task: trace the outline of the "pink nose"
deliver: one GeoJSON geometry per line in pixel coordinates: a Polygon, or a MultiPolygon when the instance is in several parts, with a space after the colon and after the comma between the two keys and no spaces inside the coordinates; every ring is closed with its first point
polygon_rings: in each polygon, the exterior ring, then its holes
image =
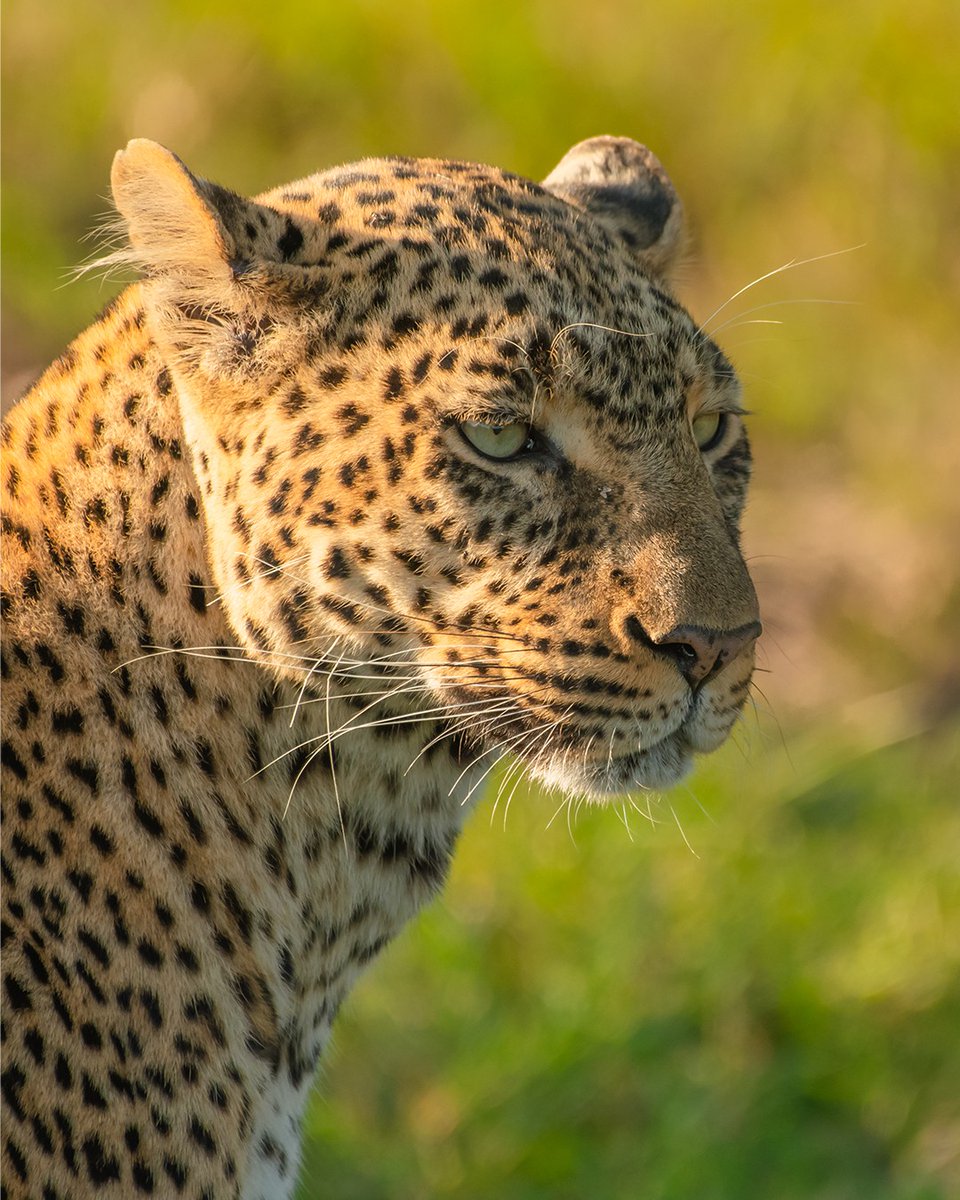
{"type": "Polygon", "coordinates": [[[681,672],[692,686],[697,686],[719,671],[761,634],[762,627],[759,621],[755,621],[731,631],[712,630],[690,625],[678,627],[656,641],[655,646],[675,659],[681,672]]]}

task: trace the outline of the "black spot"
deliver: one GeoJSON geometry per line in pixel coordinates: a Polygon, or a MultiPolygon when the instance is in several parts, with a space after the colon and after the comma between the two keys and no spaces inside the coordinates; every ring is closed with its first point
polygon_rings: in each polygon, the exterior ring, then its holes
{"type": "Polygon", "coordinates": [[[110,963],[110,956],[104,944],[87,928],[81,927],[78,933],[78,939],[94,958],[101,967],[108,967],[110,963]]]}
{"type": "Polygon", "coordinates": [[[152,558],[147,561],[147,572],[151,582],[161,596],[165,596],[168,590],[166,580],[160,573],[154,560],[152,558]]]}
{"type": "Polygon", "coordinates": [[[160,1004],[159,999],[155,993],[147,989],[141,989],[139,993],[139,998],[141,1006],[154,1028],[159,1029],[163,1023],[162,1010],[160,1004]]]}
{"type": "Polygon", "coordinates": [[[189,577],[189,597],[190,603],[194,610],[204,616],[206,612],[206,599],[204,581],[197,573],[191,573],[189,577]]]}
{"type": "Polygon", "coordinates": [[[43,786],[43,797],[53,810],[60,814],[68,824],[72,824],[76,817],[73,810],[72,805],[66,803],[65,799],[45,783],[43,786]]]}
{"type": "Polygon", "coordinates": [[[58,1054],[55,1065],[54,1074],[57,1083],[63,1091],[67,1091],[71,1089],[73,1084],[73,1079],[71,1070],[68,1062],[63,1054],[58,1054]]]}
{"type": "Polygon", "coordinates": [[[182,944],[178,943],[176,947],[175,954],[178,964],[190,973],[196,973],[199,969],[199,963],[197,957],[190,948],[182,944]]]}
{"type": "Polygon", "coordinates": [[[0,761],[4,767],[10,770],[21,781],[26,780],[28,773],[27,768],[9,741],[5,740],[2,743],[2,753],[0,753],[0,761]]]}
{"type": "Polygon", "coordinates": [[[277,247],[281,254],[284,261],[289,261],[302,247],[304,240],[302,232],[288,216],[284,234],[277,240],[277,247]]]}
{"type": "Polygon", "coordinates": [[[294,416],[302,411],[306,407],[308,402],[306,395],[300,385],[294,384],[281,404],[282,410],[289,416],[294,416]]]}
{"type": "Polygon", "coordinates": [[[39,1066],[43,1066],[45,1062],[45,1044],[42,1036],[37,1029],[30,1029],[24,1036],[24,1046],[30,1053],[35,1062],[39,1066]]]}
{"type": "Polygon", "coordinates": [[[137,947],[140,958],[149,966],[155,969],[159,969],[163,965],[164,959],[163,955],[156,945],[144,938],[139,940],[137,947]]]}
{"type": "Polygon", "coordinates": [[[88,502],[84,511],[84,520],[88,525],[92,523],[101,524],[105,523],[108,515],[106,503],[103,497],[96,497],[88,502]]]}
{"type": "Polygon", "coordinates": [[[395,400],[403,394],[405,388],[405,384],[403,375],[399,368],[393,367],[387,374],[384,381],[384,398],[388,401],[395,400]]]}
{"type": "Polygon", "coordinates": [[[197,765],[203,773],[210,777],[215,778],[217,773],[214,758],[212,747],[209,741],[203,738],[199,738],[195,744],[195,756],[197,765]]]}
{"type": "Polygon", "coordinates": [[[137,777],[135,768],[133,762],[127,755],[121,756],[121,776],[124,787],[133,798],[137,798],[137,777]]]}
{"type": "Polygon", "coordinates": [[[349,564],[340,547],[336,546],[330,551],[324,568],[325,574],[329,579],[340,578],[348,578],[351,573],[349,564]]]}
{"type": "Polygon", "coordinates": [[[180,811],[186,822],[193,840],[200,845],[207,844],[207,832],[201,820],[188,800],[184,798],[180,802],[180,811]]]}
{"type": "Polygon", "coordinates": [[[39,597],[41,590],[40,578],[34,570],[29,570],[23,575],[22,582],[23,594],[26,599],[34,600],[39,597]]]}
{"type": "Polygon", "coordinates": [[[95,764],[72,758],[66,761],[66,768],[70,775],[87,786],[94,795],[98,794],[99,788],[99,774],[95,764]]]}
{"type": "Polygon", "coordinates": [[[182,662],[178,660],[175,664],[175,674],[182,690],[188,699],[195,701],[197,698],[197,692],[195,687],[182,662]]]}
{"type": "MultiPolygon", "coordinates": [[[[25,1184],[28,1178],[27,1164],[25,1156],[16,1143],[10,1137],[6,1137],[5,1146],[10,1162],[19,1177],[25,1184]]],[[[24,1119],[22,1107],[20,1110],[20,1120],[24,1119]]]]}
{"type": "Polygon", "coordinates": [[[113,841],[105,831],[98,825],[93,825],[90,830],[89,838],[92,845],[105,857],[113,854],[115,847],[113,841]]]}
{"type": "Polygon", "coordinates": [[[74,869],[68,873],[67,878],[70,883],[75,889],[80,897],[84,905],[88,905],[94,882],[93,877],[90,873],[74,869]]]}
{"type": "Polygon", "coordinates": [[[36,643],[36,650],[37,657],[41,664],[48,669],[52,682],[58,683],[64,678],[65,672],[62,664],[45,643],[36,643]]]}
{"type": "Polygon", "coordinates": [[[335,364],[327,367],[318,374],[318,383],[324,388],[330,390],[334,389],[340,385],[345,379],[347,375],[347,371],[343,366],[335,364]]]}
{"type": "Polygon", "coordinates": [[[84,1140],[81,1147],[86,1161],[87,1171],[90,1181],[95,1184],[104,1184],[121,1179],[118,1160],[107,1153],[99,1136],[93,1135],[84,1140]]]}
{"type": "Polygon", "coordinates": [[[394,334],[399,338],[405,337],[414,332],[420,327],[420,322],[416,317],[409,313],[401,313],[392,321],[392,329],[394,334]]]}
{"type": "Polygon", "coordinates": [[[84,1022],[80,1027],[80,1031],[81,1039],[88,1048],[97,1051],[102,1050],[102,1037],[96,1026],[90,1022],[84,1022]]]}
{"type": "Polygon", "coordinates": [[[294,978],[294,965],[292,956],[288,947],[284,945],[281,949],[279,957],[279,965],[281,976],[285,984],[290,985],[294,978]]]}
{"type": "Polygon", "coordinates": [[[32,1009],[32,1003],[29,991],[22,983],[11,974],[4,977],[4,984],[7,998],[12,1010],[16,1012],[32,1009]]]}
{"type": "Polygon", "coordinates": [[[199,912],[208,913],[210,909],[210,899],[207,887],[201,881],[195,880],[192,885],[191,892],[191,901],[193,905],[199,912]]]}
{"type": "Polygon", "coordinates": [[[164,836],[165,828],[162,822],[155,812],[141,800],[137,800],[134,805],[134,814],[140,824],[152,837],[159,838],[164,836]]]}

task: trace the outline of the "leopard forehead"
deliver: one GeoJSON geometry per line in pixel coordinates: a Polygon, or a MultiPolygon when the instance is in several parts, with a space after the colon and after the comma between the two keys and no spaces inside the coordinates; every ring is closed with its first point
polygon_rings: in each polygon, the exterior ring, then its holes
{"type": "MultiPolygon", "coordinates": [[[[571,363],[558,364],[561,374],[581,373],[585,358],[618,357],[626,372],[684,359],[683,368],[691,376],[701,359],[714,363],[714,375],[733,378],[729,365],[670,294],[664,282],[647,269],[626,240],[581,209],[528,180],[496,168],[447,160],[386,158],[318,174],[260,195],[257,216],[237,214],[234,270],[239,276],[277,258],[296,272],[285,277],[307,305],[332,300],[337,347],[403,357],[405,341],[424,329],[453,353],[442,365],[451,370],[460,341],[498,341],[502,358],[517,350],[541,373],[558,351],[574,350],[571,363]],[[629,346],[628,338],[644,339],[648,344],[629,346]],[[605,341],[593,334],[616,334],[605,341]]],[[[259,297],[269,307],[270,288],[259,297]]]]}
{"type": "Polygon", "coordinates": [[[244,374],[271,382],[299,375],[297,393],[333,390],[348,380],[363,380],[363,399],[386,406],[404,398],[400,410],[377,407],[371,415],[387,424],[419,403],[452,415],[500,416],[550,404],[558,394],[583,402],[596,433],[633,447],[648,434],[651,416],[679,412],[694,388],[716,406],[737,407],[738,385],[730,364],[633,248],[632,239],[535,183],[496,168],[449,160],[396,158],[371,160],[314,175],[264,193],[250,203],[213,184],[200,184],[230,228],[230,267],[235,294],[219,306],[208,296],[192,307],[177,299],[185,334],[179,348],[186,364],[202,351],[206,375],[223,378],[244,374]],[[420,386],[431,371],[443,381],[430,393],[420,386]]]}

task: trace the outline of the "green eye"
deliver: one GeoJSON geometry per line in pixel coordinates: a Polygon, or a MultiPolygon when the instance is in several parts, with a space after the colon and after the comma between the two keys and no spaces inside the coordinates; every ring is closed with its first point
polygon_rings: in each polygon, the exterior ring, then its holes
{"type": "Polygon", "coordinates": [[[474,449],[486,457],[497,460],[505,460],[513,457],[530,444],[531,438],[531,427],[523,422],[513,422],[501,425],[482,422],[464,421],[458,425],[461,433],[474,449]]]}
{"type": "Polygon", "coordinates": [[[692,426],[693,434],[699,449],[703,452],[711,450],[722,440],[727,425],[727,414],[715,412],[702,413],[693,419],[692,426]]]}

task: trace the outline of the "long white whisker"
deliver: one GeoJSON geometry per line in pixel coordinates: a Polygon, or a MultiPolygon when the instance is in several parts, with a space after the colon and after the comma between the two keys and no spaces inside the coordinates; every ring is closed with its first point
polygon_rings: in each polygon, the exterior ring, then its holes
{"type": "Polygon", "coordinates": [[[688,849],[693,856],[699,860],[700,856],[693,848],[684,830],[674,807],[670,804],[670,810],[673,816],[679,830],[682,838],[688,849]]]}
{"type": "Polygon", "coordinates": [[[266,563],[263,559],[248,554],[244,556],[263,565],[264,569],[237,583],[231,585],[221,590],[210,600],[205,603],[207,608],[219,605],[227,595],[251,586],[254,582],[285,571],[286,566],[308,561],[310,555],[304,554],[296,557],[288,564],[281,566],[266,563]]]}
{"type": "MultiPolygon", "coordinates": [[[[318,659],[304,677],[295,702],[288,727],[292,728],[303,699],[311,677],[314,673],[321,665],[321,660],[318,659]]],[[[335,648],[336,642],[333,643],[335,648]]]]}
{"type": "Polygon", "coordinates": [[[710,336],[715,338],[725,330],[732,326],[737,327],[748,324],[770,324],[783,325],[783,320],[743,319],[754,313],[780,307],[802,305],[855,306],[857,302],[852,301],[822,298],[798,298],[775,301],[760,305],[754,306],[730,317],[712,330],[710,336]]]}
{"type": "MultiPolygon", "coordinates": [[[[449,736],[453,736],[470,728],[473,716],[477,715],[490,718],[494,718],[511,710],[514,702],[508,697],[504,697],[489,707],[485,706],[479,713],[470,713],[462,714],[466,719],[459,721],[451,727],[431,738],[420,750],[404,771],[406,776],[423,755],[439,742],[449,736]]],[[[458,778],[453,785],[454,789],[466,770],[458,778]]]]}
{"type": "Polygon", "coordinates": [[[800,260],[792,260],[764,274],[745,285],[733,294],[709,315],[700,325],[704,333],[710,333],[708,327],[711,321],[740,296],[766,280],[783,273],[791,269],[822,261],[864,248],[866,242],[861,244],[836,251],[800,260]]]}
{"type": "Polygon", "coordinates": [[[580,321],[567,324],[559,330],[551,341],[550,350],[550,355],[553,355],[556,345],[562,335],[569,331],[579,328],[590,328],[633,338],[648,338],[654,336],[653,333],[628,331],[593,322],[580,321]]]}
{"type": "Polygon", "coordinates": [[[336,758],[332,741],[329,737],[330,729],[330,706],[333,672],[327,676],[326,689],[325,723],[328,736],[327,747],[335,799],[341,830],[345,853],[347,850],[346,832],[336,771],[336,758]]]}
{"type": "MultiPolygon", "coordinates": [[[[473,761],[460,775],[448,792],[448,796],[452,795],[457,785],[470,768],[484,756],[497,750],[503,750],[494,765],[511,752],[513,745],[527,737],[532,732],[537,731],[522,730],[517,734],[513,735],[504,741],[500,741],[476,757],[473,761]]],[[[522,713],[508,721],[501,723],[500,728],[522,718],[522,713]]],[[[472,794],[473,788],[468,795],[472,794]]]]}

